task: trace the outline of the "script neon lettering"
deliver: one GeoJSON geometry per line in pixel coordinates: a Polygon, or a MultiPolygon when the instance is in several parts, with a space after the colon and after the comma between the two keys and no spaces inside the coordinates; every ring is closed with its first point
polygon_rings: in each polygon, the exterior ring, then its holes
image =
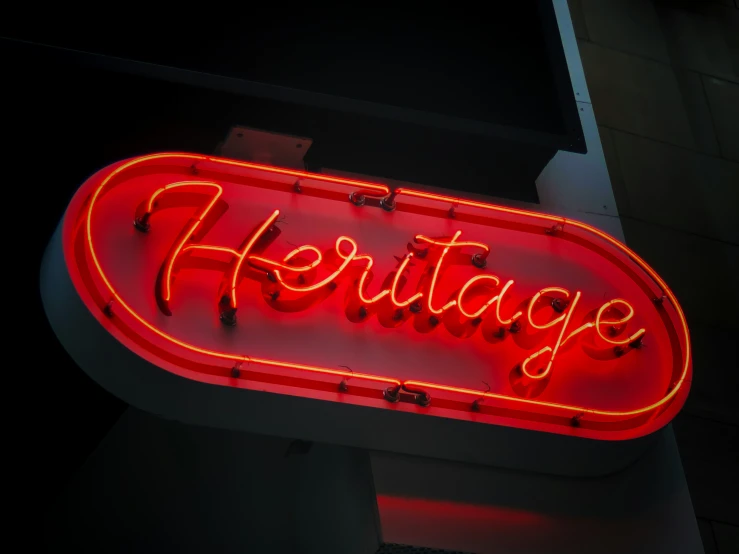
{"type": "Polygon", "coordinates": [[[411,304],[423,296],[423,293],[419,292],[413,295],[404,301],[399,301],[397,298],[397,292],[399,281],[405,270],[413,255],[412,253],[408,253],[403,259],[397,269],[394,276],[390,293],[390,298],[393,304],[398,308],[403,308],[411,304]]]}
{"type": "MultiPolygon", "coordinates": [[[[237,308],[237,290],[241,277],[256,278],[245,270],[247,266],[259,276],[271,278],[275,286],[295,294],[304,295],[329,287],[335,288],[351,267],[362,268],[356,283],[356,299],[361,306],[386,306],[399,311],[408,307],[420,317],[437,316],[455,307],[462,318],[479,322],[495,303],[494,318],[500,325],[511,325],[524,315],[523,310],[517,310],[508,318],[502,317],[501,310],[505,295],[514,287],[514,279],[508,279],[501,288],[501,278],[482,272],[468,279],[459,289],[455,297],[439,307],[434,306],[434,294],[444,277],[450,252],[468,248],[485,260],[491,250],[484,243],[458,240],[462,233],[458,230],[452,237],[436,239],[421,235],[414,236],[416,243],[426,245],[429,250],[423,252],[430,281],[419,282],[417,291],[403,299],[399,298],[414,252],[407,253],[385,282],[390,284],[372,297],[366,296],[374,260],[369,254],[359,254],[359,246],[353,238],[340,235],[326,255],[311,244],[297,247],[278,261],[263,254],[279,231],[275,223],[280,211],[275,210],[253,229],[237,248],[221,245],[202,244],[198,242],[216,222],[228,206],[216,207],[221,200],[222,188],[213,182],[187,181],[162,187],[138,206],[135,221],[147,230],[152,215],[161,209],[182,205],[196,207],[195,212],[183,228],[163,261],[155,289],[158,304],[165,314],[171,315],[170,303],[174,281],[180,260],[185,256],[227,255],[229,260],[219,293],[222,312],[225,306],[234,313],[237,308]],[[490,296],[475,309],[469,307],[470,295],[481,296],[481,291],[489,291],[490,296]],[[425,296],[425,312],[416,304],[425,296]],[[314,278],[317,273],[329,273],[321,278],[314,278]],[[177,192],[178,198],[167,198],[177,192]],[[309,273],[309,283],[303,276],[309,273]]],[[[525,309],[525,323],[536,332],[553,332],[555,341],[540,348],[521,362],[520,369],[524,376],[535,381],[547,378],[551,373],[562,347],[571,340],[592,330],[606,347],[621,347],[632,344],[647,332],[643,327],[624,338],[620,337],[626,326],[635,316],[634,308],[624,299],[609,300],[598,309],[594,319],[571,331],[570,324],[582,297],[581,291],[571,292],[561,286],[544,287],[533,295],[525,309]],[[550,312],[545,303],[552,305],[552,311],[561,313],[557,317],[542,318],[542,314],[550,312]]]]}
{"type": "Polygon", "coordinates": [[[554,346],[546,346],[537,352],[525,359],[521,365],[521,369],[524,374],[531,379],[537,380],[542,379],[548,376],[552,368],[556,356],[565,336],[565,332],[581,296],[580,291],[576,292],[570,305],[563,315],[563,324],[554,346]],[[548,361],[539,372],[535,372],[529,367],[532,361],[547,353],[550,354],[548,361]]]}

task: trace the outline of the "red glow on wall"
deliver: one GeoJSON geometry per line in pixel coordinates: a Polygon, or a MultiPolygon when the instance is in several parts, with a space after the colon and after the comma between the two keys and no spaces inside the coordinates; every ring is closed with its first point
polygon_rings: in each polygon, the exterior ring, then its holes
{"type": "Polygon", "coordinates": [[[382,494],[377,494],[377,502],[381,517],[392,518],[402,516],[406,518],[414,516],[419,518],[426,525],[443,522],[445,527],[460,530],[459,526],[464,526],[465,522],[477,524],[482,523],[493,524],[506,527],[510,526],[526,529],[543,524],[547,520],[539,514],[520,509],[489,505],[469,503],[432,498],[404,497],[382,494]]]}
{"type": "MultiPolygon", "coordinates": [[[[511,506],[488,504],[470,501],[458,501],[434,497],[433,492],[422,496],[403,496],[384,494],[377,494],[377,507],[385,541],[406,544],[422,545],[431,548],[469,552],[520,552],[521,536],[551,537],[557,535],[561,520],[555,516],[541,514],[511,506]]],[[[547,551],[547,545],[543,544],[533,551],[547,551]]],[[[561,530],[563,535],[568,530],[561,530]]]]}
{"type": "Polygon", "coordinates": [[[65,217],[65,255],[75,286],[94,315],[123,343],[138,354],[166,370],[224,385],[248,387],[253,383],[278,383],[296,388],[296,393],[339,401],[605,439],[622,439],[643,435],[664,425],[684,403],[690,375],[690,344],[684,315],[672,292],[651,268],[623,244],[586,224],[553,216],[405,189],[391,190],[380,185],[191,154],[158,154],[121,162],[98,173],[79,190],[65,217]],[[360,208],[350,198],[359,193],[368,199],[360,208]]]}

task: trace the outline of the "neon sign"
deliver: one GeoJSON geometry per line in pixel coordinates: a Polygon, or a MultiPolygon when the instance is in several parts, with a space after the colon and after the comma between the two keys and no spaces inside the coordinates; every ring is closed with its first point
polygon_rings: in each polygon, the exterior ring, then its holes
{"type": "Polygon", "coordinates": [[[370,402],[372,406],[604,439],[622,439],[644,435],[669,422],[685,400],[690,378],[690,343],[684,316],[668,286],[636,254],[609,236],[581,222],[458,198],[338,178],[190,154],[158,154],[122,162],[99,172],[79,190],[64,219],[64,253],[73,284],[90,311],[119,341],[157,367],[227,386],[268,386],[279,382],[308,397],[334,390],[336,402],[370,402]]]}

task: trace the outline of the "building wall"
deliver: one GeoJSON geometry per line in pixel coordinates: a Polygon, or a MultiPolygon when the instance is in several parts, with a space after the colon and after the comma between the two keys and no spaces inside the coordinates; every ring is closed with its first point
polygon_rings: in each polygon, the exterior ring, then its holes
{"type": "Polygon", "coordinates": [[[739,3],[735,0],[568,0],[588,86],[627,243],[652,264],[677,294],[688,316],[694,348],[694,379],[688,403],[673,425],[706,553],[739,552],[739,477],[739,413],[735,400],[739,388],[737,343],[739,296],[739,65],[739,3]]]}

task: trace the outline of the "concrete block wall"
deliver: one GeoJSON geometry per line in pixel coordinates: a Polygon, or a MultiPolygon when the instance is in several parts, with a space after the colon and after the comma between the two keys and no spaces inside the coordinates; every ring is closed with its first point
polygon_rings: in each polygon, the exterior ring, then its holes
{"type": "Polygon", "coordinates": [[[739,338],[739,89],[739,3],[735,0],[568,0],[588,86],[627,243],[652,264],[673,288],[687,313],[693,341],[695,375],[690,398],[673,425],[706,553],[739,553],[739,338]]]}

